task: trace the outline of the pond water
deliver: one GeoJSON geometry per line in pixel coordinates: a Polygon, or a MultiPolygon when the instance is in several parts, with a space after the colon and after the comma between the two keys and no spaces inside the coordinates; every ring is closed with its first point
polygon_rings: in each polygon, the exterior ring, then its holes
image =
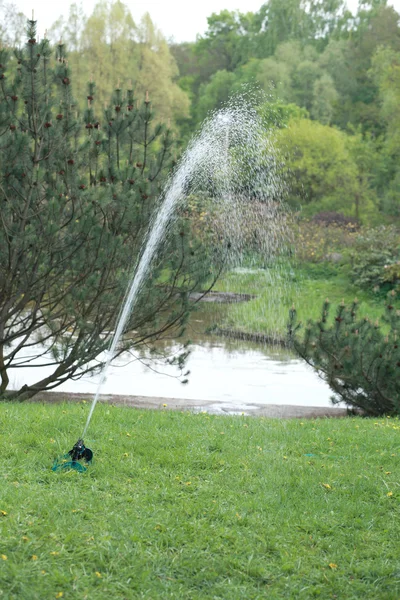
{"type": "MultiPolygon", "coordinates": [[[[331,406],[330,400],[331,392],[328,386],[302,361],[298,359],[286,349],[280,347],[241,341],[203,334],[208,321],[201,312],[195,314],[188,328],[188,335],[192,341],[191,353],[186,364],[190,372],[189,383],[183,385],[177,377],[178,372],[176,366],[168,365],[160,359],[151,358],[149,354],[143,356],[123,355],[111,365],[101,393],[107,394],[173,398],[227,402],[240,408],[241,404],[256,403],[324,407],[331,406]]],[[[84,377],[77,381],[69,381],[58,387],[55,391],[95,394],[100,375],[84,377]]],[[[33,369],[16,369],[17,373],[10,372],[11,387],[15,389],[19,385],[32,383],[49,372],[44,366],[33,369]]],[[[170,355],[178,351],[179,345],[174,341],[157,345],[158,353],[170,355]]]]}

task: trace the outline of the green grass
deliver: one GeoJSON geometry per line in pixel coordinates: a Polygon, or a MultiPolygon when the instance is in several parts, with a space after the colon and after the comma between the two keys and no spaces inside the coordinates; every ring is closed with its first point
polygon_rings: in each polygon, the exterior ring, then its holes
{"type": "Polygon", "coordinates": [[[78,438],[88,413],[88,405],[4,404],[0,404],[0,438],[2,462],[0,494],[0,589],[0,598],[21,600],[74,599],[238,599],[360,598],[394,600],[400,598],[400,421],[392,419],[270,420],[163,411],[144,411],[100,405],[96,409],[86,443],[94,450],[95,461],[86,474],[51,472],[52,459],[68,450],[78,438]]]}
{"type": "Polygon", "coordinates": [[[328,297],[332,305],[331,315],[335,314],[337,305],[343,300],[349,304],[357,297],[359,304],[359,315],[369,317],[374,320],[379,319],[384,312],[384,298],[376,299],[370,294],[355,287],[345,273],[331,271],[325,277],[323,269],[317,270],[311,264],[309,269],[297,269],[292,275],[287,271],[260,271],[246,274],[230,273],[216,285],[218,290],[254,294],[256,298],[248,302],[224,306],[224,313],[220,312],[218,323],[219,327],[249,332],[284,335],[288,320],[289,310],[294,303],[299,317],[302,322],[320,317],[323,301],[328,297]]]}

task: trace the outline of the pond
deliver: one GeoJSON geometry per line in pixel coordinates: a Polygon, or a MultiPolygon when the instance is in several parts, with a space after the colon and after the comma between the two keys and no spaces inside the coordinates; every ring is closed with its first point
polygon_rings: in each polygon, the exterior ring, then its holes
{"type": "MultiPolygon", "coordinates": [[[[280,346],[274,346],[204,334],[204,330],[209,323],[209,311],[203,309],[192,317],[187,334],[192,341],[191,352],[186,364],[190,371],[189,382],[184,385],[179,381],[177,368],[147,354],[143,356],[125,355],[116,360],[110,368],[101,394],[126,395],[174,399],[185,399],[199,401],[217,401],[238,408],[250,404],[270,404],[321,407],[330,407],[331,389],[305,363],[280,346]]],[[[77,381],[69,381],[55,389],[60,392],[95,394],[100,375],[83,377],[77,381]]],[[[15,388],[24,383],[32,383],[48,373],[45,367],[35,369],[16,369],[17,373],[10,372],[11,387],[15,388]]],[[[179,348],[177,342],[162,342],[157,345],[158,354],[175,354],[179,348]]]]}

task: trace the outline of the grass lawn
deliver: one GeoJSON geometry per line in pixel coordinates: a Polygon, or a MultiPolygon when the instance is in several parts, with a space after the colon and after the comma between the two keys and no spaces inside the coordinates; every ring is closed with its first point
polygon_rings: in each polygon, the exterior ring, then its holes
{"type": "Polygon", "coordinates": [[[356,296],[359,302],[359,315],[369,317],[374,320],[381,317],[384,311],[384,298],[378,299],[354,286],[347,275],[338,271],[325,274],[323,268],[316,270],[315,265],[310,265],[309,272],[306,267],[296,269],[293,280],[290,278],[288,270],[261,270],[251,273],[230,273],[217,283],[216,290],[253,294],[257,297],[253,300],[224,307],[217,316],[216,321],[220,327],[233,329],[238,331],[274,334],[281,336],[285,335],[290,307],[294,304],[299,318],[303,323],[310,319],[319,319],[323,302],[328,296],[332,307],[331,315],[336,315],[336,307],[343,300],[350,305],[356,296]]]}
{"type": "Polygon", "coordinates": [[[54,457],[69,450],[80,435],[88,413],[88,404],[41,405],[1,403],[0,408],[0,442],[2,461],[0,495],[0,598],[21,600],[76,599],[246,599],[319,598],[399,600],[400,592],[400,420],[390,419],[272,420],[241,417],[223,417],[168,411],[144,411],[100,405],[96,409],[86,443],[94,452],[95,461],[86,473],[50,471],[54,457]]]}

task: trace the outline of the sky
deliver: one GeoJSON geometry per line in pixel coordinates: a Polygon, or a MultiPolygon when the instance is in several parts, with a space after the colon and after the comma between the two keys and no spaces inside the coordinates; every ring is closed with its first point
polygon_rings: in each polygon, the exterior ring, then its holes
{"type": "MultiPolygon", "coordinates": [[[[207,19],[213,12],[217,13],[224,9],[233,10],[238,10],[242,12],[254,12],[258,10],[265,0],[142,0],[125,0],[124,4],[128,6],[134,19],[138,21],[145,12],[149,12],[153,21],[167,39],[173,38],[176,42],[189,41],[194,41],[197,34],[203,34],[207,28],[207,19]]],[[[18,9],[30,18],[34,8],[34,16],[38,23],[38,35],[43,35],[44,31],[49,28],[60,15],[67,17],[70,5],[75,1],[78,5],[80,0],[65,0],[61,2],[57,0],[12,0],[18,9]]],[[[90,15],[97,0],[84,0],[83,4],[86,14],[90,15]]],[[[393,0],[388,3],[394,6],[400,13],[400,0],[393,0]]],[[[357,0],[348,0],[348,5],[353,11],[358,4],[357,0]]]]}

